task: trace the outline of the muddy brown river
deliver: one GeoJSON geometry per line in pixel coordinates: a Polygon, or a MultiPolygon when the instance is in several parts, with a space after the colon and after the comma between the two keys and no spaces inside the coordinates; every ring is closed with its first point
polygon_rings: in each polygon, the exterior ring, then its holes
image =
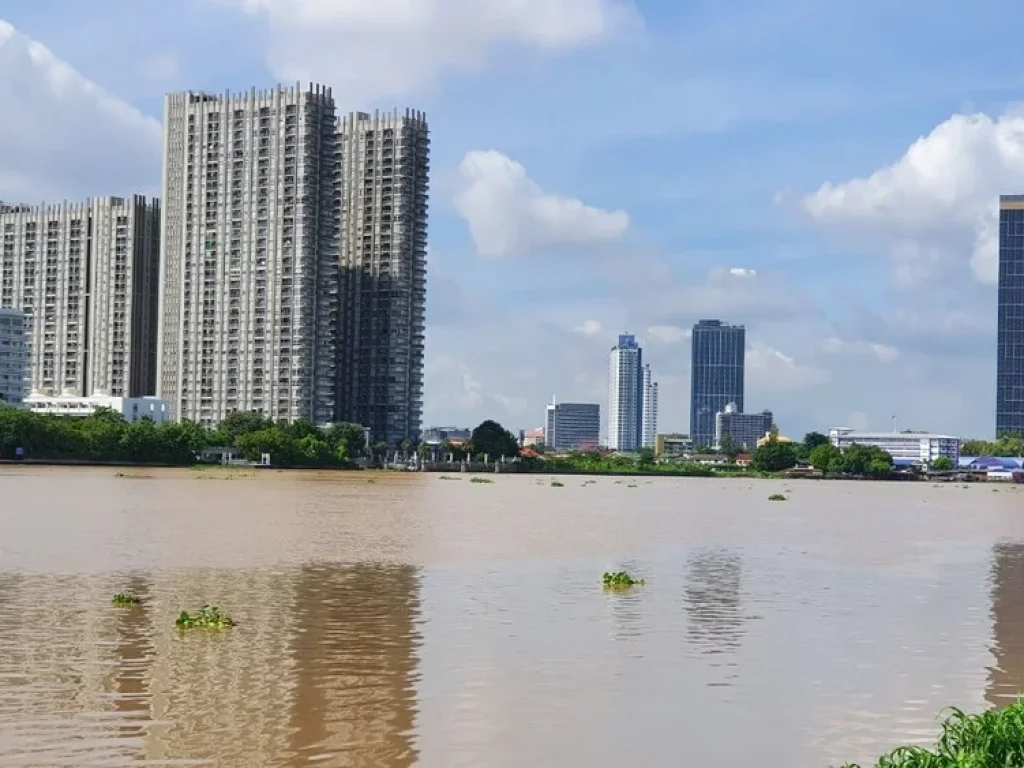
{"type": "Polygon", "coordinates": [[[0,767],[168,765],[481,768],[830,766],[850,759],[865,762],[901,743],[929,743],[937,733],[936,717],[948,704],[974,709],[1007,702],[1024,684],[1024,487],[684,479],[633,480],[564,478],[565,488],[551,487],[547,477],[497,476],[491,485],[429,476],[273,472],[6,468],[0,468],[0,767]],[[226,608],[238,625],[218,632],[175,629],[177,613],[207,603],[226,608]],[[647,580],[647,585],[614,595],[601,589],[601,572],[621,569],[647,580]],[[115,608],[110,597],[125,589],[142,598],[135,608],[115,608]],[[773,491],[787,494],[786,503],[766,501],[773,491]]]}

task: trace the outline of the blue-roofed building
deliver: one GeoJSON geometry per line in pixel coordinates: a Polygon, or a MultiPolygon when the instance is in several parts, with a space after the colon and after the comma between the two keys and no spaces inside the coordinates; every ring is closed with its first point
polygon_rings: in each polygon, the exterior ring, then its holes
{"type": "Polygon", "coordinates": [[[976,471],[1015,471],[1024,470],[1024,458],[1016,457],[979,457],[961,456],[958,463],[958,468],[963,470],[976,471]]]}

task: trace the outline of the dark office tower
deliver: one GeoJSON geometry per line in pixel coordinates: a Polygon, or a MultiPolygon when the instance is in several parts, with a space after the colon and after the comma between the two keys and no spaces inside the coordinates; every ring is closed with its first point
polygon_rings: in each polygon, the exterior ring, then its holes
{"type": "Polygon", "coordinates": [[[395,445],[407,439],[417,440],[421,431],[422,411],[430,132],[424,113],[405,109],[404,113],[350,113],[338,125],[338,144],[341,289],[338,361],[338,419],[369,427],[372,441],[395,445]]]}
{"type": "Polygon", "coordinates": [[[727,404],[734,403],[739,413],[743,412],[744,394],[745,327],[726,324],[718,320],[701,320],[693,327],[692,338],[690,429],[693,442],[698,446],[711,446],[715,443],[716,414],[724,409],[727,404]]]}
{"type": "Polygon", "coordinates": [[[1024,195],[1002,195],[1000,199],[998,299],[996,425],[996,435],[1024,433],[1024,195]]]}

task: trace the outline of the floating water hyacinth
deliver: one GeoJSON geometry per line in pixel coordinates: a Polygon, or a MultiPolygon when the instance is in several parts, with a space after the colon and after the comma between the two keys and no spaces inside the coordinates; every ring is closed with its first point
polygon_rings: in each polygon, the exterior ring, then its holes
{"type": "MultiPolygon", "coordinates": [[[[1002,768],[1006,766],[1024,766],[1024,702],[1018,701],[1001,710],[993,710],[971,716],[954,707],[942,726],[942,731],[934,751],[917,746],[900,747],[877,761],[876,768],[1002,768]]],[[[853,764],[847,764],[843,768],[860,768],[853,764]]]]}
{"type": "Polygon", "coordinates": [[[195,628],[218,629],[236,625],[232,618],[219,608],[215,606],[205,605],[196,614],[191,614],[186,611],[182,611],[176,621],[176,625],[181,629],[195,628]]]}
{"type": "Polygon", "coordinates": [[[494,482],[492,479],[483,477],[472,477],[470,480],[471,483],[480,484],[490,484],[494,482]]]}
{"type": "Polygon", "coordinates": [[[138,604],[142,601],[138,597],[127,593],[121,592],[114,595],[112,601],[114,605],[123,606],[129,606],[138,604]]]}
{"type": "Polygon", "coordinates": [[[768,498],[769,501],[777,502],[780,501],[787,501],[787,497],[785,495],[778,493],[772,493],[768,498]]]}
{"type": "Polygon", "coordinates": [[[563,483],[557,480],[551,480],[550,485],[550,487],[556,488],[560,488],[565,487],[563,483]]]}
{"type": "Polygon", "coordinates": [[[624,571],[606,572],[602,576],[603,586],[610,589],[626,589],[635,586],[641,586],[646,584],[646,581],[642,579],[634,579],[631,575],[624,571]]]}

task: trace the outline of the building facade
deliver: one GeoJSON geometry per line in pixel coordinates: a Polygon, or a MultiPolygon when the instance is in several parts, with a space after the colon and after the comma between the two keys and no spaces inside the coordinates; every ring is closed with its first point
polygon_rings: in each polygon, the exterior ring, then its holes
{"type": "Polygon", "coordinates": [[[725,324],[719,320],[701,320],[692,329],[690,433],[696,446],[705,448],[715,443],[716,414],[724,410],[727,404],[734,403],[739,411],[744,410],[745,327],[725,324]]]}
{"type": "Polygon", "coordinates": [[[1004,195],[1000,197],[997,344],[996,435],[1024,434],[1024,195],[1004,195]]]}
{"type": "Polygon", "coordinates": [[[27,393],[28,381],[28,362],[29,356],[25,317],[21,310],[10,308],[0,308],[0,405],[20,407],[27,393]]]}
{"type": "Polygon", "coordinates": [[[655,443],[655,456],[661,458],[680,457],[693,451],[693,441],[687,435],[676,433],[658,434],[655,443]]]}
{"type": "Polygon", "coordinates": [[[394,445],[419,435],[422,423],[427,233],[430,131],[424,113],[408,110],[403,113],[351,113],[338,123],[337,162],[340,173],[338,212],[340,227],[340,328],[337,371],[337,420],[361,423],[370,429],[373,441],[394,445]]]}
{"type": "Polygon", "coordinates": [[[955,466],[959,463],[959,439],[953,436],[924,433],[872,432],[858,432],[846,427],[830,429],[829,436],[831,443],[840,449],[844,449],[856,444],[880,448],[890,454],[896,464],[913,464],[921,466],[928,466],[941,456],[949,457],[955,466]]]}
{"type": "Polygon", "coordinates": [[[758,442],[770,432],[774,422],[772,412],[768,410],[757,413],[746,414],[741,412],[736,403],[728,403],[723,410],[716,414],[716,426],[714,447],[719,450],[730,444],[734,447],[749,452],[755,450],[758,446],[758,442]]]}
{"type": "Polygon", "coordinates": [[[573,403],[561,403],[553,402],[546,407],[544,436],[544,445],[557,450],[581,451],[597,449],[600,442],[600,408],[598,404],[573,403]]]}
{"type": "Polygon", "coordinates": [[[654,449],[658,432],[658,384],[652,378],[652,372],[649,364],[645,364],[642,371],[642,405],[641,424],[640,447],[654,449]]]}
{"type": "Polygon", "coordinates": [[[30,390],[49,395],[67,393],[82,396],[98,392],[119,396],[153,395],[156,385],[156,339],[160,204],[137,195],[129,200],[115,197],[94,198],[84,202],[34,206],[1,206],[0,216],[0,307],[14,307],[23,310],[30,344],[30,390]]]}
{"type": "Polygon", "coordinates": [[[632,334],[621,334],[616,345],[610,352],[609,386],[608,433],[607,447],[613,450],[632,451],[639,447],[642,434],[643,400],[642,381],[642,350],[632,334]]]}
{"type": "Polygon", "coordinates": [[[468,428],[450,427],[432,427],[423,431],[421,437],[421,442],[430,445],[440,445],[442,442],[450,440],[468,440],[471,438],[472,430],[468,428]]]}
{"type": "Polygon", "coordinates": [[[160,289],[158,390],[170,402],[173,415],[212,427],[233,411],[258,412],[273,420],[331,422],[335,415],[338,301],[337,212],[337,140],[335,104],[329,87],[299,85],[216,95],[199,92],[172,93],[165,97],[162,249],[160,289]]]}
{"type": "Polygon", "coordinates": [[[127,421],[131,422],[146,418],[158,425],[170,420],[169,403],[163,399],[149,396],[143,397],[122,397],[97,394],[85,397],[64,394],[52,396],[35,393],[25,398],[24,405],[34,413],[63,416],[87,417],[101,408],[108,408],[122,415],[127,421]]]}

